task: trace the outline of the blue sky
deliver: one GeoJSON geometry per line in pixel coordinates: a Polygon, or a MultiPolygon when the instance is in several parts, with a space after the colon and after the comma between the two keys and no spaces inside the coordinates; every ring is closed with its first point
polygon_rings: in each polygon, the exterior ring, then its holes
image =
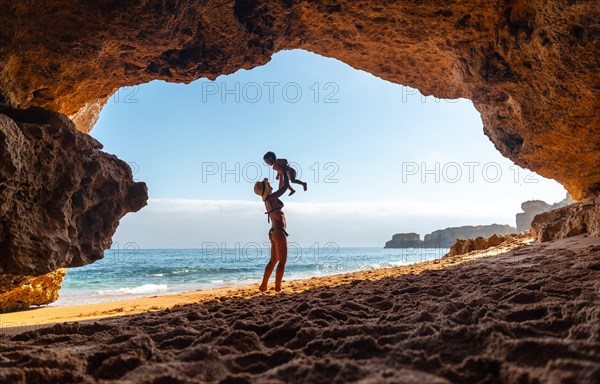
{"type": "Polygon", "coordinates": [[[284,199],[292,241],[307,247],[317,243],[334,242],[342,246],[379,246],[398,232],[426,233],[449,226],[501,223],[514,225],[514,216],[524,200],[541,199],[551,203],[562,199],[566,191],[559,184],[517,167],[498,153],[483,132],[481,118],[469,100],[441,100],[423,96],[412,89],[388,82],[336,60],[322,57],[305,51],[296,50],[276,53],[267,65],[217,78],[214,82],[202,78],[188,85],[156,81],[136,87],[123,88],[109,100],[91,134],[103,143],[107,151],[132,164],[136,179],[147,182],[151,199],[148,207],[123,219],[115,237],[115,243],[135,242],[143,248],[180,248],[199,247],[208,242],[231,244],[265,240],[268,227],[259,198],[252,191],[253,181],[272,176],[261,155],[270,150],[294,163],[309,186],[309,190],[284,199]]]}

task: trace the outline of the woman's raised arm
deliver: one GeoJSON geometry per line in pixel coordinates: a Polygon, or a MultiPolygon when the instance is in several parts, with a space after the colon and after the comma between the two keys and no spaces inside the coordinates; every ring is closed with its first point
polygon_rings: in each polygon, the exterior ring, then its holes
{"type": "Polygon", "coordinates": [[[289,187],[289,180],[287,174],[287,172],[282,172],[284,178],[283,183],[283,184],[276,192],[272,193],[272,196],[276,198],[278,198],[282,196],[289,187]]]}

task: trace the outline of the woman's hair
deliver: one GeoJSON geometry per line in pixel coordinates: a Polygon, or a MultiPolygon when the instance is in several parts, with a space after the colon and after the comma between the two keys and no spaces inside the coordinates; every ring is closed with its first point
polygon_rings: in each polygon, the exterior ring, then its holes
{"type": "Polygon", "coordinates": [[[270,151],[266,153],[263,157],[263,159],[269,159],[276,160],[276,156],[274,152],[273,152],[270,151]]]}

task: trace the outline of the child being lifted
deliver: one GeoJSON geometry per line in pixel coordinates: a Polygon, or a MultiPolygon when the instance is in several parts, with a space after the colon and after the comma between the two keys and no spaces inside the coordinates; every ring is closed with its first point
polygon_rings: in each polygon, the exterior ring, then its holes
{"type": "MultiPolygon", "coordinates": [[[[302,185],[305,192],[307,189],[307,183],[300,180],[296,179],[297,174],[296,170],[291,167],[286,159],[278,159],[274,152],[269,151],[265,154],[263,158],[266,163],[271,166],[277,173],[276,179],[280,181],[280,185],[283,178],[283,172],[287,175],[290,182],[293,183],[302,185]]],[[[293,195],[297,191],[295,191],[290,184],[288,188],[290,191],[289,196],[293,195]]]]}

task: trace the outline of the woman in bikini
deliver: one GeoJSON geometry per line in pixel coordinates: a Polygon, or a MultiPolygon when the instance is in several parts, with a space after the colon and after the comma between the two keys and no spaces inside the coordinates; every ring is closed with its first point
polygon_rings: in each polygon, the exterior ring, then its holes
{"type": "Polygon", "coordinates": [[[265,269],[262,283],[258,289],[263,292],[267,290],[268,282],[274,268],[277,263],[275,287],[275,291],[279,292],[281,289],[281,284],[286,264],[288,248],[285,216],[283,210],[283,203],[279,199],[289,187],[289,180],[284,173],[284,182],[280,189],[272,193],[272,188],[267,178],[260,182],[256,182],[254,188],[254,192],[258,195],[262,197],[271,227],[269,231],[269,238],[271,245],[271,252],[270,259],[265,269]]]}

